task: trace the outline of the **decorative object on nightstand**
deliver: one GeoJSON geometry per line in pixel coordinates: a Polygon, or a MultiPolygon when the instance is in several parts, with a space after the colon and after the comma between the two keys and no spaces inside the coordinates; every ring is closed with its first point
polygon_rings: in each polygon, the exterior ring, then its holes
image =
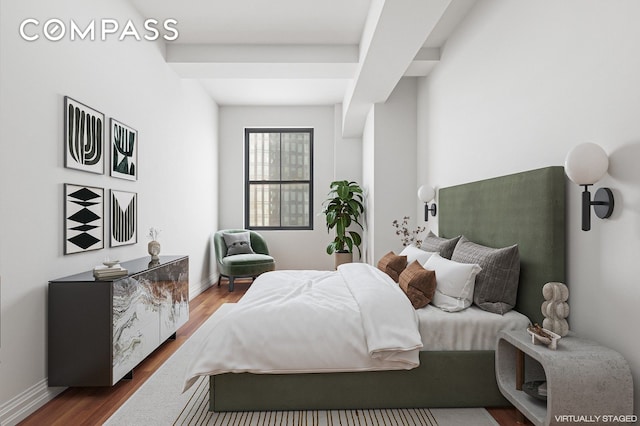
{"type": "Polygon", "coordinates": [[[545,329],[549,330],[561,336],[566,336],[569,331],[569,326],[566,319],[569,314],[569,306],[567,302],[569,296],[569,292],[568,288],[565,284],[557,282],[549,282],[543,286],[542,291],[545,300],[541,307],[542,313],[545,318],[542,325],[545,329]]]}
{"type": "Polygon", "coordinates": [[[152,239],[148,244],[148,252],[151,256],[152,260],[158,260],[161,248],[161,244],[157,241],[157,237],[161,231],[153,227],[150,228],[148,236],[152,239]]]}
{"type": "Polygon", "coordinates": [[[547,329],[540,327],[537,323],[527,328],[527,332],[531,335],[531,340],[534,345],[539,344],[547,345],[548,348],[552,350],[557,350],[557,343],[561,336],[547,329]]]}

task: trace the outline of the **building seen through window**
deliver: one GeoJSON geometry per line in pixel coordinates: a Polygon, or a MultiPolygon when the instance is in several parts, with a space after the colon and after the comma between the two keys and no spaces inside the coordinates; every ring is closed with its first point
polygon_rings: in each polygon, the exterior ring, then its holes
{"type": "Polygon", "coordinates": [[[245,227],[249,229],[312,229],[313,193],[313,129],[288,129],[252,128],[245,130],[245,227]]]}

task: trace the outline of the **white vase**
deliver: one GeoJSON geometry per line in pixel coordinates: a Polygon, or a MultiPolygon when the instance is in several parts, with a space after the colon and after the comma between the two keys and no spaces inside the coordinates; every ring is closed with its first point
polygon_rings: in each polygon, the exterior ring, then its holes
{"type": "Polygon", "coordinates": [[[157,241],[153,240],[148,243],[148,252],[151,256],[152,260],[158,260],[161,249],[161,244],[157,241]]]}

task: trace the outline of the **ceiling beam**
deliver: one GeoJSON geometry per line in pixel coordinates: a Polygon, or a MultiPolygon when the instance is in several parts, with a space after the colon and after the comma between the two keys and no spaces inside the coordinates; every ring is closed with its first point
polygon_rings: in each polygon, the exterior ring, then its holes
{"type": "Polygon", "coordinates": [[[320,78],[339,79],[353,79],[357,65],[359,49],[357,45],[244,45],[202,44],[167,44],[166,61],[181,77],[211,79],[246,78],[289,79],[293,78],[312,79],[320,78]]]}
{"type": "Polygon", "coordinates": [[[258,102],[268,104],[270,95],[274,104],[289,102],[305,105],[311,99],[315,102],[342,103],[344,137],[361,137],[366,117],[373,104],[385,102],[402,76],[414,77],[427,76],[440,60],[440,50],[447,38],[476,0],[371,0],[369,11],[359,44],[295,44],[295,39],[289,44],[248,44],[166,43],[164,52],[166,61],[181,77],[199,79],[208,89],[216,101],[229,104],[258,102]],[[252,101],[251,97],[261,92],[265,92],[262,98],[252,101]],[[295,96],[282,96],[286,90],[295,91],[295,96]],[[234,100],[238,93],[248,92],[243,98],[234,100]]]}
{"type": "Polygon", "coordinates": [[[405,77],[419,77],[428,75],[435,66],[440,60],[440,48],[426,48],[422,47],[419,51],[403,75],[405,77]]]}
{"type": "MultiPolygon", "coordinates": [[[[361,137],[367,114],[373,104],[386,101],[400,79],[404,76],[428,37],[447,10],[452,0],[432,0],[426,1],[404,0],[373,0],[360,45],[360,57],[354,80],[343,101],[343,137],[361,137]]],[[[434,51],[423,53],[428,56],[434,56],[434,51]]]]}

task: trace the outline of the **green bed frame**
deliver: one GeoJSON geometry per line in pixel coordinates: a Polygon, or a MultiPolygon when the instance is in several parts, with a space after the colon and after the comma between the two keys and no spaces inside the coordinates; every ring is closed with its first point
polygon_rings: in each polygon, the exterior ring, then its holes
{"type": "MultiPolygon", "coordinates": [[[[292,374],[271,374],[229,373],[210,377],[210,409],[214,411],[252,411],[275,410],[462,407],[490,407],[511,405],[499,392],[495,377],[495,362],[494,351],[422,351],[420,355],[420,366],[412,370],[341,373],[292,374]]],[[[541,323],[542,286],[549,281],[565,282],[565,175],[562,167],[556,166],[440,189],[438,200],[439,234],[444,237],[453,237],[463,234],[472,241],[492,247],[503,247],[518,243],[521,262],[520,281],[516,309],[529,317],[531,321],[541,323]]]]}

